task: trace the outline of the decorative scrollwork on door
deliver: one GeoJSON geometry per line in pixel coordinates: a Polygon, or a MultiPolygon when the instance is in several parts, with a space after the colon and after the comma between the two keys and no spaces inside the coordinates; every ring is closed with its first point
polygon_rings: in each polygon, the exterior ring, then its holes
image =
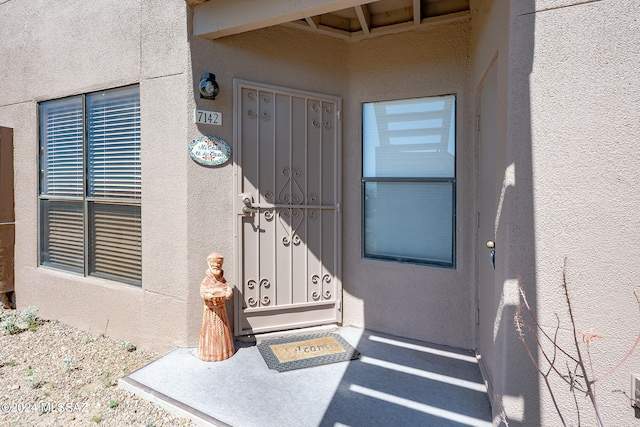
{"type": "Polygon", "coordinates": [[[311,120],[311,125],[315,128],[319,129],[321,126],[327,130],[331,130],[332,126],[333,116],[333,111],[330,104],[322,104],[322,107],[319,103],[314,103],[311,107],[312,111],[318,113],[322,112],[325,116],[329,116],[329,120],[320,120],[316,118],[311,120]]]}
{"type": "Polygon", "coordinates": [[[242,201],[244,192],[251,195],[252,208],[259,210],[250,216],[237,213],[236,234],[240,248],[238,280],[240,298],[235,298],[238,335],[245,335],[261,331],[269,331],[340,320],[341,281],[337,270],[340,253],[339,212],[338,208],[340,180],[338,156],[342,151],[340,143],[340,102],[338,98],[327,96],[312,96],[305,92],[294,96],[288,91],[281,91],[272,86],[238,83],[237,129],[242,137],[237,141],[244,154],[238,158],[236,186],[240,195],[234,202],[234,207],[249,207],[242,201]]]}
{"type": "MultiPolygon", "coordinates": [[[[324,284],[328,284],[332,281],[331,275],[327,274],[322,275],[322,276],[315,274],[311,276],[311,280],[314,285],[318,285],[322,283],[322,287],[324,284]]],[[[322,295],[325,299],[329,299],[332,297],[332,293],[330,289],[325,289],[322,295]]],[[[313,300],[320,300],[320,293],[316,291],[311,294],[313,300]]]]}
{"type": "Polygon", "coordinates": [[[298,228],[302,224],[304,217],[302,208],[293,208],[291,209],[283,208],[280,213],[279,220],[280,218],[280,223],[287,235],[282,238],[282,241],[285,246],[289,246],[292,242],[295,245],[300,244],[301,240],[297,233],[298,228]]]}
{"type": "Polygon", "coordinates": [[[302,204],[304,197],[303,191],[297,180],[301,175],[301,171],[297,168],[290,169],[285,167],[281,170],[281,174],[286,177],[278,192],[278,200],[280,203],[291,204],[302,204]]]}
{"type": "MultiPolygon", "coordinates": [[[[330,283],[331,281],[331,276],[328,274],[324,274],[322,277],[322,282],[325,283],[330,283]]],[[[318,284],[320,281],[320,276],[316,274],[315,273],[312,277],[312,281],[314,284],[318,284]]]]}
{"type": "MultiPolygon", "coordinates": [[[[248,289],[253,290],[258,287],[266,290],[271,288],[271,283],[269,279],[263,278],[258,282],[254,279],[248,280],[246,285],[248,289]]],[[[246,300],[249,307],[256,307],[260,302],[260,305],[266,305],[270,304],[271,300],[268,295],[264,295],[257,299],[254,297],[250,297],[246,300]]]]}
{"type": "MultiPolygon", "coordinates": [[[[247,91],[247,99],[252,102],[256,101],[256,98],[259,97],[261,102],[265,104],[270,102],[270,98],[268,94],[263,92],[258,93],[255,91],[247,91]]],[[[253,108],[247,109],[247,117],[251,119],[255,119],[259,116],[260,120],[267,121],[270,119],[270,115],[267,111],[263,111],[258,114],[253,108]]],[[[260,109],[256,104],[256,108],[259,110],[260,109]]]]}
{"type": "MultiPolygon", "coordinates": [[[[322,280],[323,284],[330,284],[332,279],[330,275],[329,274],[325,274],[324,276],[323,274],[322,280]]],[[[329,289],[325,289],[324,294],[323,292],[324,299],[331,299],[332,295],[331,290],[329,289]]]]}

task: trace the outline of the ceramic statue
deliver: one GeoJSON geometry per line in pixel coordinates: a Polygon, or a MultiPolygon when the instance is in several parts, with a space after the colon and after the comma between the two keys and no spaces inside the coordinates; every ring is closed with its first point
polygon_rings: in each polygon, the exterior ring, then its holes
{"type": "Polygon", "coordinates": [[[204,361],[222,361],[232,356],[235,352],[233,336],[229,326],[226,309],[226,301],[232,297],[233,289],[225,280],[222,266],[224,259],[220,253],[212,253],[207,258],[208,268],[205,276],[200,286],[200,293],[204,303],[203,313],[199,338],[198,351],[198,357],[204,361]]]}

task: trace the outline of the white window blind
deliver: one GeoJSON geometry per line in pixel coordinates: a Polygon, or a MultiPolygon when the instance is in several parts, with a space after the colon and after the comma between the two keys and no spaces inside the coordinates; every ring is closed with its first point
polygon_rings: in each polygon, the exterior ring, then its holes
{"type": "Polygon", "coordinates": [[[90,242],[91,250],[90,273],[99,276],[137,282],[141,282],[141,219],[139,206],[115,205],[99,203],[90,203],[90,242]]]}
{"type": "Polygon", "coordinates": [[[365,217],[366,227],[365,231],[366,253],[396,259],[403,259],[407,258],[425,262],[434,262],[446,264],[451,262],[452,236],[453,219],[452,214],[453,189],[451,184],[439,182],[435,183],[426,182],[414,183],[384,182],[366,182],[365,187],[365,217]]]}
{"type": "Polygon", "coordinates": [[[74,97],[41,105],[40,113],[41,131],[41,193],[51,196],[83,197],[83,116],[82,97],[74,97]]]}
{"type": "Polygon", "coordinates": [[[40,259],[42,265],[141,285],[141,214],[140,113],[139,86],[132,86],[59,100],[40,103],[41,130],[40,221],[40,259]]]}
{"type": "Polygon", "coordinates": [[[140,144],[140,114],[138,88],[134,87],[87,95],[88,125],[88,197],[116,197],[139,198],[141,193],[140,144]]]}
{"type": "Polygon", "coordinates": [[[82,202],[76,202],[41,200],[41,207],[40,217],[41,225],[41,260],[44,265],[56,266],[73,271],[84,272],[84,219],[82,202]]]}

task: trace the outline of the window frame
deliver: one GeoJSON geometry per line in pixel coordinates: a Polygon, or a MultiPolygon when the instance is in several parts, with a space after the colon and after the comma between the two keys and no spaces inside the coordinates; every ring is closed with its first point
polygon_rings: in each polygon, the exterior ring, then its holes
{"type": "Polygon", "coordinates": [[[135,84],[89,92],[60,98],[43,100],[37,103],[37,115],[38,131],[37,146],[38,154],[37,158],[38,172],[38,205],[37,209],[38,231],[37,245],[38,267],[46,268],[69,273],[85,277],[95,277],[142,288],[142,242],[140,237],[139,255],[140,265],[139,280],[93,271],[96,258],[95,254],[96,250],[91,246],[91,240],[95,230],[95,219],[91,214],[102,205],[108,205],[116,212],[132,208],[138,210],[136,218],[139,222],[139,232],[141,236],[142,229],[141,213],[142,207],[141,174],[141,117],[140,84],[135,84]],[[89,195],[90,168],[89,164],[90,142],[89,136],[90,128],[90,115],[88,97],[107,93],[137,88],[137,108],[134,121],[134,130],[137,124],[137,154],[140,184],[137,196],[129,197],[102,197],[98,195],[89,195]],[[82,156],[81,169],[82,195],[78,196],[58,195],[52,195],[45,193],[45,176],[47,172],[44,168],[43,159],[45,155],[43,116],[43,109],[47,103],[68,100],[81,97],[82,156]],[[63,267],[61,263],[46,261],[49,252],[44,252],[46,239],[45,228],[50,226],[43,213],[47,207],[45,202],[66,203],[81,205],[83,245],[82,250],[83,268],[63,267]]]}
{"type": "Polygon", "coordinates": [[[457,247],[456,240],[457,218],[457,175],[458,141],[458,97],[456,93],[448,93],[450,94],[431,95],[407,98],[399,98],[362,102],[360,110],[361,116],[361,190],[360,198],[361,202],[361,258],[366,259],[396,262],[400,263],[456,269],[456,257],[457,247]],[[398,101],[447,97],[451,95],[454,99],[454,123],[453,128],[454,146],[453,177],[365,177],[365,117],[364,110],[366,104],[371,104],[398,101]],[[407,256],[395,256],[367,253],[366,192],[366,183],[449,183],[451,187],[451,262],[419,259],[407,256]]]}

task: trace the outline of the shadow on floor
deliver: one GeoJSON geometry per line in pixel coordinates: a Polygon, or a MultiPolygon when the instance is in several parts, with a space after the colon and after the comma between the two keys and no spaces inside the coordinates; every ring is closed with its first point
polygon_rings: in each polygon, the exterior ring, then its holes
{"type": "Polygon", "coordinates": [[[177,349],[119,381],[120,387],[133,392],[201,425],[228,425],[242,427],[274,425],[281,426],[465,426],[492,426],[490,405],[477,362],[472,352],[405,339],[346,326],[336,331],[361,353],[361,359],[280,373],[268,369],[256,346],[237,343],[238,349],[233,357],[222,362],[206,363],[196,357],[196,349],[177,349]]]}

